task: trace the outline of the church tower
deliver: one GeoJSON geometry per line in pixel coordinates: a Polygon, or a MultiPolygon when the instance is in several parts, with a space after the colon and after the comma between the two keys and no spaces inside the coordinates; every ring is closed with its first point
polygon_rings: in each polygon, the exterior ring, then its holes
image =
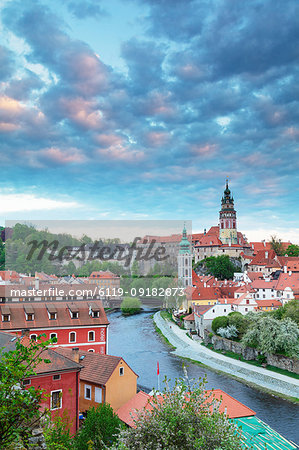
{"type": "Polygon", "coordinates": [[[186,226],[184,224],[184,227],[182,235],[182,239],[179,245],[178,264],[178,277],[183,287],[192,286],[192,257],[191,246],[187,236],[186,226]]]}
{"type": "Polygon", "coordinates": [[[230,245],[238,243],[237,230],[237,225],[236,212],[234,208],[234,200],[230,190],[228,186],[228,180],[226,180],[226,189],[224,190],[224,194],[221,201],[221,208],[219,218],[219,237],[222,243],[230,245]]]}

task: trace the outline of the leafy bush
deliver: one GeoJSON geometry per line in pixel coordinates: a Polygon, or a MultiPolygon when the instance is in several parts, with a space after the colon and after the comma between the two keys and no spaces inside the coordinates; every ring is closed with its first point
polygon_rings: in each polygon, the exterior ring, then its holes
{"type": "Polygon", "coordinates": [[[74,440],[74,450],[87,450],[91,449],[96,450],[112,446],[116,441],[120,430],[124,426],[109,404],[105,403],[103,404],[99,404],[97,408],[94,407],[88,410],[84,424],[77,434],[74,440]]]}
{"type": "Polygon", "coordinates": [[[299,329],[296,323],[288,318],[282,320],[278,320],[270,316],[261,317],[251,324],[249,329],[242,338],[242,343],[246,346],[255,347],[263,353],[267,353],[271,354],[282,353],[291,356],[299,357],[299,347],[298,343],[299,335],[299,329]]]}
{"type": "Polygon", "coordinates": [[[196,449],[209,450],[213,449],[232,450],[242,450],[240,432],[234,424],[229,421],[225,414],[219,412],[219,402],[215,401],[211,392],[209,394],[204,390],[205,380],[187,387],[183,379],[175,382],[174,388],[170,390],[167,382],[163,393],[163,397],[155,395],[151,403],[152,408],[138,411],[135,421],[135,427],[121,431],[117,448],[137,450],[145,449],[150,450],[165,449],[196,449]]]}
{"type": "Polygon", "coordinates": [[[234,338],[238,336],[238,332],[237,328],[233,325],[228,325],[227,327],[223,328],[218,328],[217,332],[221,337],[229,339],[234,338]]]}
{"type": "Polygon", "coordinates": [[[227,316],[219,316],[214,319],[212,323],[212,330],[216,333],[218,334],[217,331],[220,328],[224,328],[228,326],[229,320],[227,316]]]}
{"type": "Polygon", "coordinates": [[[135,297],[125,297],[120,306],[121,310],[124,315],[131,315],[140,312],[141,307],[141,303],[139,299],[135,297]]]}
{"type": "Polygon", "coordinates": [[[73,444],[72,437],[70,433],[69,425],[68,421],[66,417],[62,418],[58,416],[53,419],[51,424],[50,414],[49,416],[47,425],[44,429],[44,433],[46,445],[48,450],[67,450],[71,449],[73,444]]]}
{"type": "Polygon", "coordinates": [[[238,312],[233,312],[228,315],[228,322],[230,326],[234,326],[237,329],[238,335],[242,335],[247,331],[248,327],[248,321],[245,316],[238,312]]]}

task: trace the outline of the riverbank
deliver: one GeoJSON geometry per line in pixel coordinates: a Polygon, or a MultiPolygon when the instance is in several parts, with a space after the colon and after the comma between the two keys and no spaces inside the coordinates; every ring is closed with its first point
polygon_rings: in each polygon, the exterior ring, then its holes
{"type": "Polygon", "coordinates": [[[197,342],[190,339],[186,331],[179,328],[172,322],[161,317],[160,312],[157,312],[153,317],[155,324],[167,340],[176,349],[172,352],[178,356],[200,363],[214,370],[223,372],[258,389],[262,389],[292,401],[299,401],[299,380],[289,378],[288,376],[277,373],[272,373],[266,369],[254,366],[248,367],[247,363],[235,360],[220,354],[216,353],[197,342]]]}

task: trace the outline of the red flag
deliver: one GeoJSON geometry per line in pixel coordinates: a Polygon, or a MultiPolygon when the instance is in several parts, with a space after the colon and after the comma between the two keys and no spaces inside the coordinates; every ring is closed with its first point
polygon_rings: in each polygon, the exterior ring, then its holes
{"type": "Polygon", "coordinates": [[[159,362],[157,362],[157,375],[161,374],[160,373],[159,368],[159,362]]]}

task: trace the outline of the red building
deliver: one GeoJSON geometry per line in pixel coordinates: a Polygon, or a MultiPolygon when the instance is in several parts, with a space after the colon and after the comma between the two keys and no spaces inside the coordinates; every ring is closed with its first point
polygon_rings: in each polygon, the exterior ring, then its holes
{"type": "MultiPolygon", "coordinates": [[[[23,387],[26,388],[32,387],[46,390],[45,391],[44,401],[40,404],[41,411],[48,409],[51,413],[52,418],[59,416],[69,423],[71,435],[77,431],[79,424],[79,376],[82,366],[70,358],[66,357],[51,349],[41,351],[40,356],[43,360],[47,359],[51,361],[50,363],[40,362],[34,370],[36,375],[24,380],[23,387]]],[[[15,350],[15,339],[13,334],[0,332],[0,347],[4,347],[7,351],[11,350],[15,350]]],[[[30,341],[26,337],[21,340],[22,345],[28,345],[30,341]]]]}
{"type": "Polygon", "coordinates": [[[56,338],[57,342],[52,346],[72,347],[76,346],[81,350],[97,352],[101,354],[107,354],[108,350],[108,344],[107,333],[109,323],[107,319],[106,314],[100,301],[89,300],[91,301],[65,302],[48,302],[34,303],[22,302],[1,304],[1,318],[0,327],[1,331],[13,332],[19,335],[26,334],[32,339],[36,339],[38,335],[45,334],[45,339],[56,338]]]}

